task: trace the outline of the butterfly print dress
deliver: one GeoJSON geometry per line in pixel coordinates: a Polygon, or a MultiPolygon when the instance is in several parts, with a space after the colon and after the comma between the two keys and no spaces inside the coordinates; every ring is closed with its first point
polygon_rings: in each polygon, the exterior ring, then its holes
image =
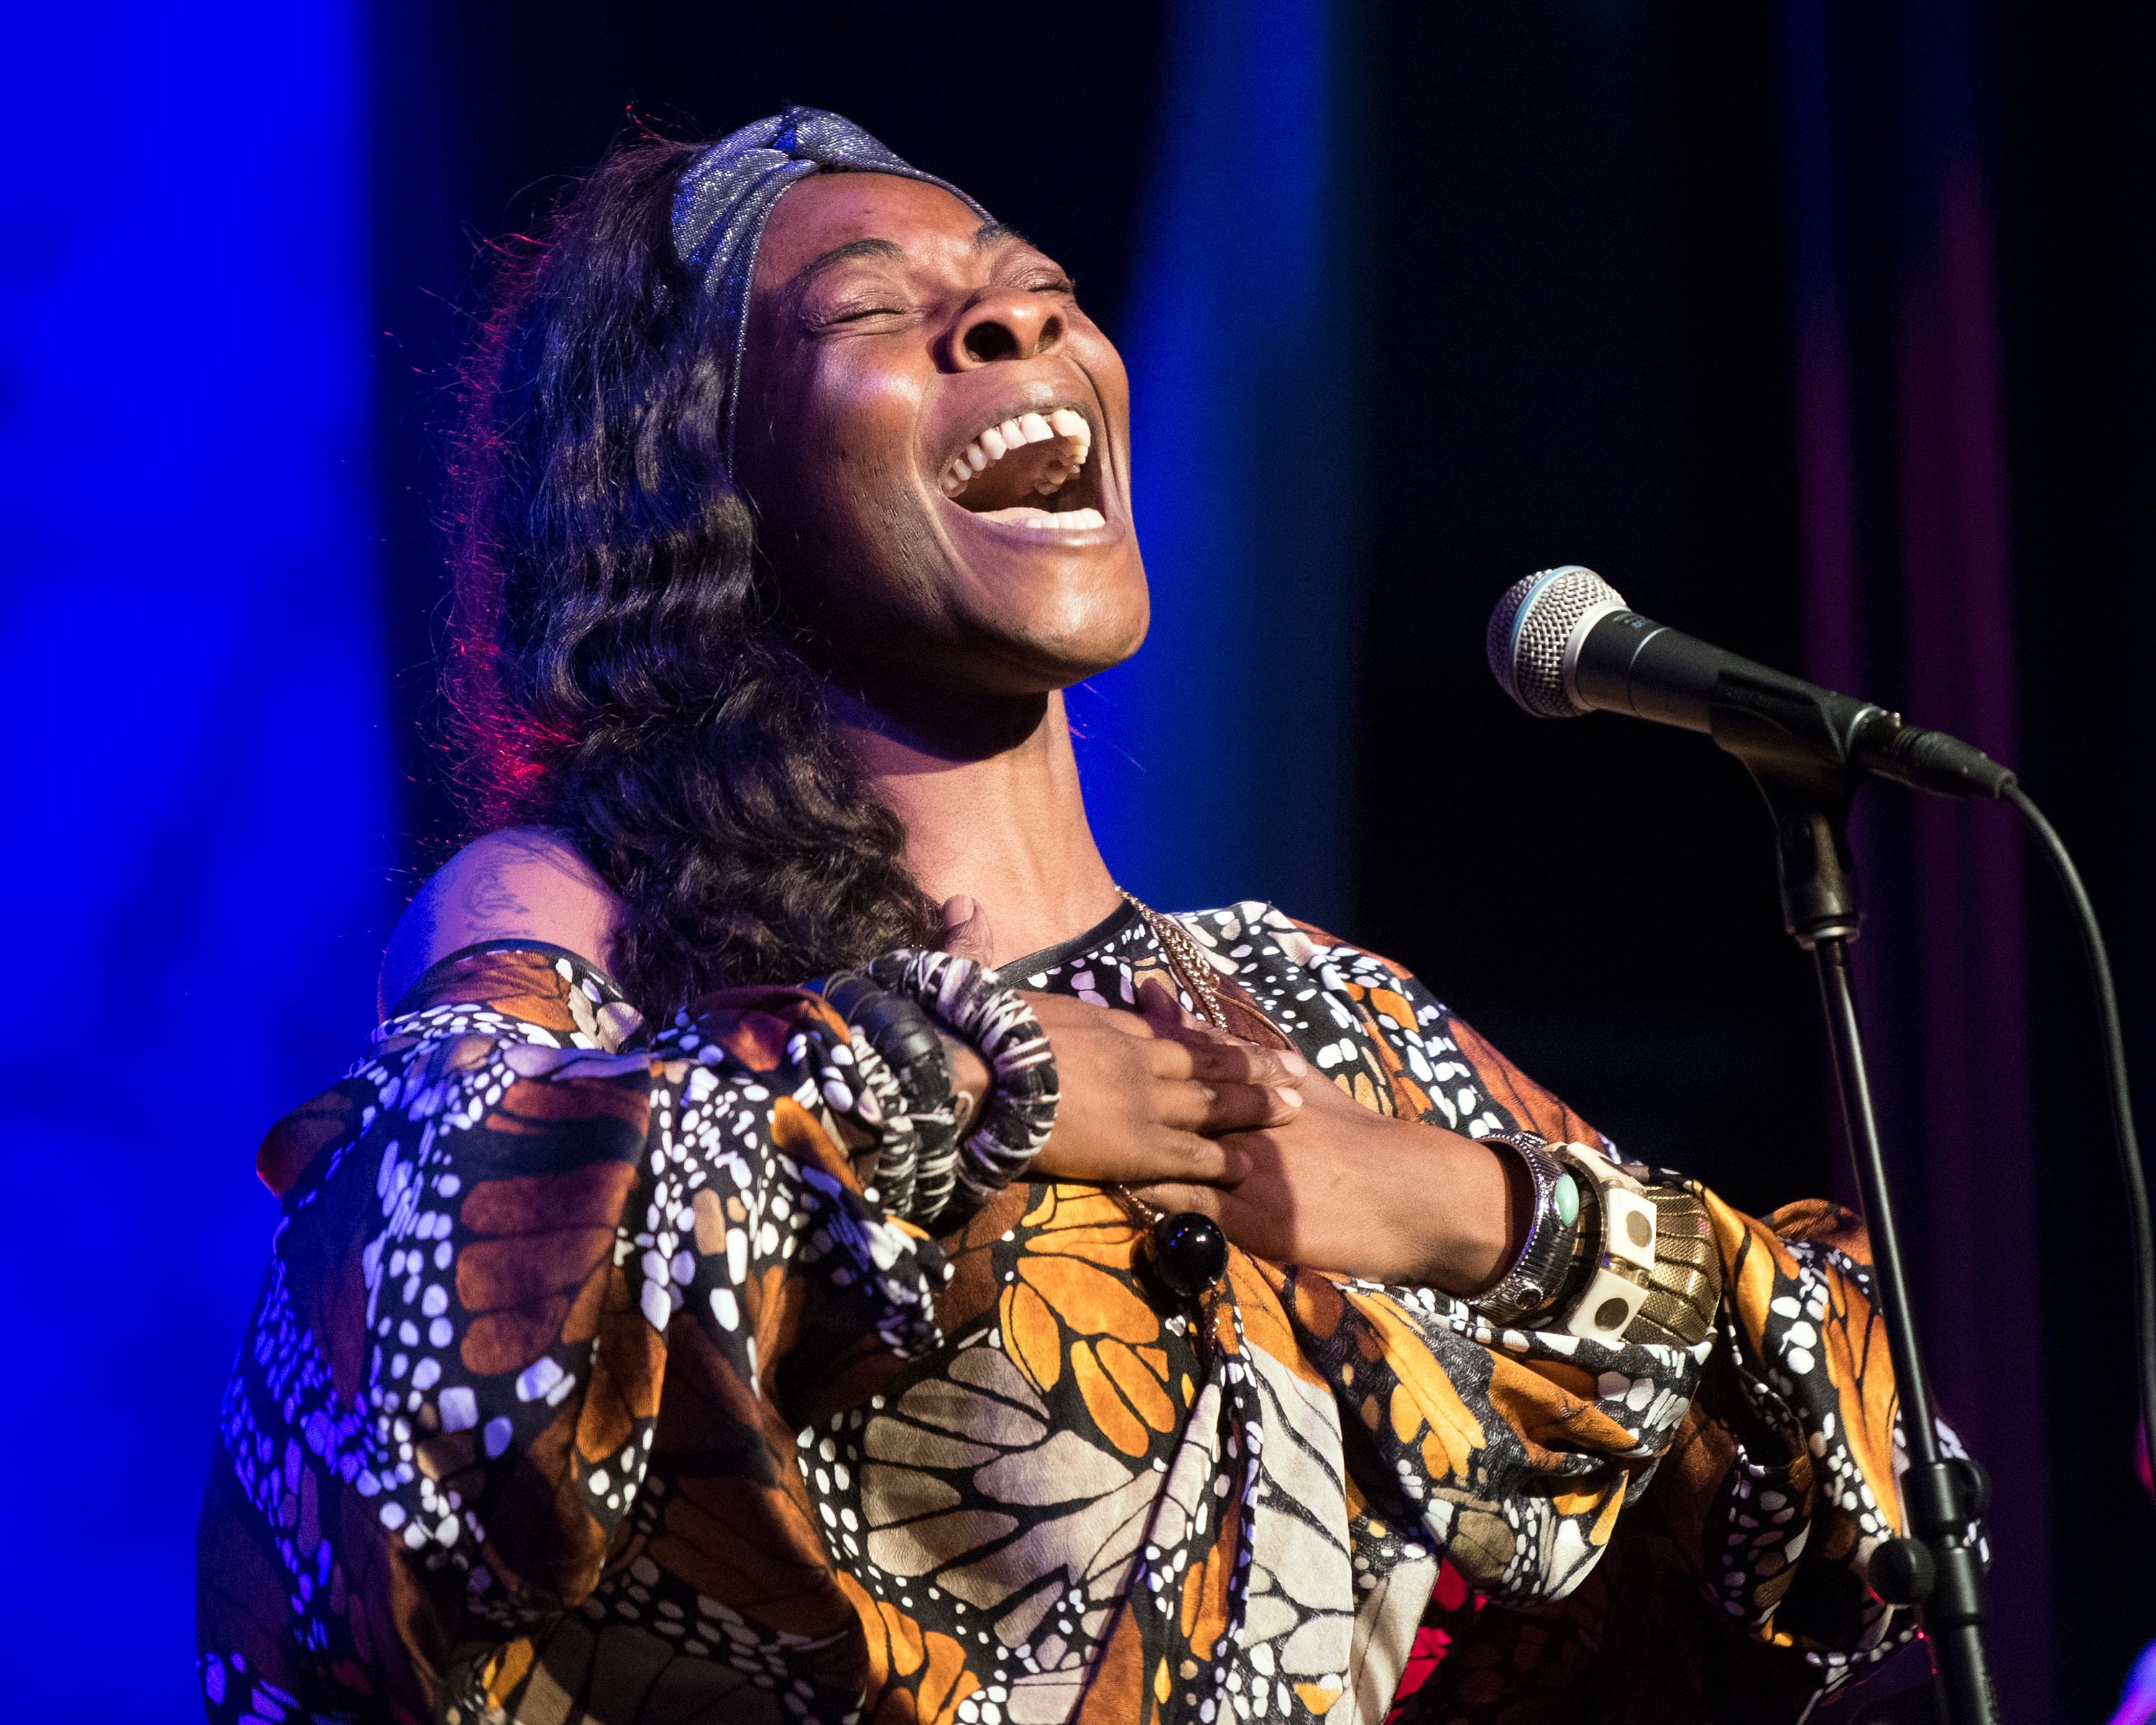
{"type": "MultiPolygon", "coordinates": [[[[1177,1301],[1139,1271],[1137,1228],[1113,1194],[1076,1183],[1018,1183],[940,1240],[878,1208],[872,1170],[904,1104],[819,998],[785,988],[714,993],[648,1040],[608,978],[561,949],[511,942],[453,954],[421,979],[346,1079],[271,1131],[259,1167],[283,1203],[266,1280],[227,1394],[199,1538],[200,1662],[208,1717],[223,1725],[300,1719],[613,1725],[791,1721],[1131,1722],[1796,1718],[1813,1696],[1912,1632],[1862,1582],[1870,1547],[1898,1530],[1897,1404],[1859,1226],[1820,1203],[1752,1220],[1705,1195],[1726,1277],[1718,1332],[1692,1350],[1492,1328],[1453,1297],[1232,1255],[1224,1286],[1203,1302],[1177,1301]]],[[[1237,1014],[1260,1015],[1363,1105],[1476,1136],[1513,1127],[1615,1153],[1397,968],[1250,901],[1184,918],[1237,1014]]],[[[1147,975],[1173,978],[1155,935],[1127,908],[1077,940],[1004,969],[1015,985],[1127,1007],[1147,975]]]]}

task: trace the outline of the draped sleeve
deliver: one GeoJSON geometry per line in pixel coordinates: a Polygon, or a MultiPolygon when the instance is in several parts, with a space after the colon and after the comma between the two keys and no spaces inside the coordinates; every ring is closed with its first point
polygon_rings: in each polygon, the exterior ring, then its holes
{"type": "MultiPolygon", "coordinates": [[[[1549,1330],[1493,1330],[1463,1304],[1434,1289],[1389,1288],[1310,1271],[1249,1267],[1286,1320],[1280,1345],[1297,1351],[1358,1416],[1383,1467],[1414,1501],[1448,1568],[1424,1623],[1415,1677],[1436,1673],[1406,1710],[1411,1719],[1512,1720],[1524,1690],[1571,1708],[1591,1694],[1599,1717],[1777,1717],[1909,1640],[1916,1621],[1871,1594],[1865,1566],[1878,1541],[1902,1532],[1900,1413],[1861,1222],[1838,1206],[1811,1201],[1751,1219],[1680,1175],[1631,1166],[1645,1181],[1686,1186],[1707,1206],[1724,1277],[1715,1334],[1695,1349],[1631,1344],[1617,1350],[1549,1330]]],[[[1507,1061],[1405,969],[1255,904],[1190,919],[1276,1022],[1282,1021],[1327,1076],[1372,1107],[1476,1136],[1518,1127],[1618,1160],[1617,1147],[1507,1061]]]]}
{"type": "Polygon", "coordinates": [[[346,1080],[271,1131],[259,1163],[283,1204],[268,1276],[223,1408],[221,1443],[202,1521],[199,1614],[204,1689],[213,1720],[337,1712],[370,1695],[400,1717],[434,1717],[446,1697],[513,1686],[534,1632],[589,1598],[625,1521],[638,1513],[665,1386],[668,1417],[692,1425],[708,1487],[683,1508],[715,1550],[752,1553],[759,1599],[795,1582],[789,1624],[827,1631],[851,1624],[850,1607],[834,1589],[793,1467],[790,1399],[802,1380],[838,1381],[863,1359],[901,1361],[932,1346],[942,1254],[914,1230],[882,1216],[862,1178],[886,1134],[906,1129],[896,1088],[818,998],[793,989],[744,989],[706,998],[639,1049],[624,1043],[636,1020],[604,978],[572,954],[526,946],[470,950],[431,970],[346,1080]]]}

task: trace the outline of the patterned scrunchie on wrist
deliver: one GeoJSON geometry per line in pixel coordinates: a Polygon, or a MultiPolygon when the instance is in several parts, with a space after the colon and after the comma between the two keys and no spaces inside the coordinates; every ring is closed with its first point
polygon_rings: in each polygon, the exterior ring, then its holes
{"type": "Polygon", "coordinates": [[[1052,1050],[1040,1021],[1016,990],[1003,985],[995,973],[971,960],[939,951],[901,949],[875,960],[868,972],[875,983],[913,1001],[979,1052],[991,1075],[991,1086],[977,1122],[946,1166],[929,1168],[925,1154],[916,1177],[912,1213],[918,1218],[936,1218],[957,1194],[968,1209],[977,1209],[1023,1174],[1052,1131],[1060,1091],[1052,1050]]]}
{"type": "Polygon", "coordinates": [[[910,998],[883,989],[858,971],[839,971],[811,985],[847,1022],[852,1036],[871,1049],[891,1076],[900,1108],[913,1130],[889,1135],[879,1154],[873,1194],[887,1213],[922,1221],[921,1178],[924,1168],[942,1194],[933,1207],[940,1210],[951,1187],[950,1168],[958,1152],[952,1081],[942,1037],[931,1017],[910,998]]]}

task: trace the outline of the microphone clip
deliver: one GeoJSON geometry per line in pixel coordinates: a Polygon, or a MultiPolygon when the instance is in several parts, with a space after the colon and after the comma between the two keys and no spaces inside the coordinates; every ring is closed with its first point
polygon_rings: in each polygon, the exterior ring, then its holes
{"type": "Polygon", "coordinates": [[[1813,950],[1822,939],[1854,942],[1860,934],[1862,914],[1847,835],[1848,816],[1859,778],[1852,774],[1836,784],[1815,773],[1792,773],[1746,762],[1766,802],[1774,825],[1776,865],[1785,930],[1803,949],[1813,950]]]}

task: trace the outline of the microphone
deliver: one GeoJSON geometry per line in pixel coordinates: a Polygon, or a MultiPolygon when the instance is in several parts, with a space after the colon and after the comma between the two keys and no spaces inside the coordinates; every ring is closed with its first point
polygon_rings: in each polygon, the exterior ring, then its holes
{"type": "Polygon", "coordinates": [[[1670,629],[1626,608],[1622,595],[1589,568],[1567,565],[1527,576],[1507,590],[1491,614],[1485,641],[1490,667],[1498,683],[1524,710],[1538,717],[1564,718],[1602,710],[1706,733],[1753,772],[1830,786],[1875,775],[1943,798],[2002,799],[2016,781],[2014,772],[1950,735],[1907,724],[1898,713],[1822,688],[1670,629]]]}

